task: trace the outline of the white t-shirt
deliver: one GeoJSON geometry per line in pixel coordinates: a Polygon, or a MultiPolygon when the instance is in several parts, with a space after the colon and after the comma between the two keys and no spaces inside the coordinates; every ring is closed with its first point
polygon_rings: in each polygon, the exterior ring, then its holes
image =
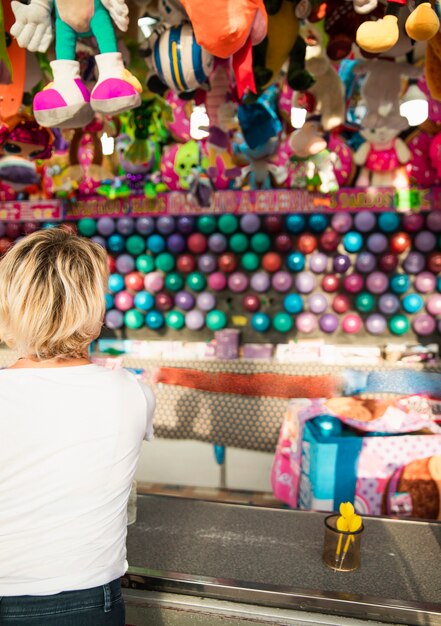
{"type": "Polygon", "coordinates": [[[133,375],[125,370],[112,370],[94,365],[72,367],[0,370],[0,596],[31,595],[49,595],[64,591],[85,589],[105,584],[123,575],[127,569],[126,542],[127,502],[143,440],[153,438],[152,420],[155,406],[155,397],[149,388],[139,383],[133,375]]]}

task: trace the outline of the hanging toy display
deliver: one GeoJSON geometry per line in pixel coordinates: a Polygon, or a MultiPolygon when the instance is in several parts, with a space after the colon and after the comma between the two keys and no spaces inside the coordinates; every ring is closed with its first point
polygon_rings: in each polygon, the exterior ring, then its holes
{"type": "Polygon", "coordinates": [[[386,127],[364,129],[359,132],[366,141],[358,149],[354,156],[354,163],[362,167],[356,183],[359,186],[369,186],[403,188],[408,187],[408,178],[405,166],[411,158],[410,152],[403,140],[398,137],[398,133],[395,129],[386,127]]]}

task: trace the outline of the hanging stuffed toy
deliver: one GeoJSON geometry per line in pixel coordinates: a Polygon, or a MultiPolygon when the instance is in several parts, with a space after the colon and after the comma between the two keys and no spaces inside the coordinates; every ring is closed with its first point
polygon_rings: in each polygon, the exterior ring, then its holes
{"type": "Polygon", "coordinates": [[[263,189],[270,189],[274,187],[282,185],[288,177],[288,173],[286,165],[277,165],[273,160],[277,152],[280,145],[280,137],[276,136],[269,138],[267,142],[253,149],[249,147],[245,141],[238,135],[234,147],[238,162],[243,163],[242,174],[242,185],[252,190],[263,189]]]}
{"type": "Polygon", "coordinates": [[[366,128],[360,131],[361,136],[366,140],[358,149],[354,156],[354,163],[362,168],[356,183],[357,186],[369,186],[403,188],[408,187],[408,177],[404,166],[410,161],[411,153],[403,140],[399,138],[397,129],[386,127],[366,128]]]}
{"type": "Polygon", "coordinates": [[[54,79],[52,83],[34,97],[33,108],[36,119],[43,126],[80,128],[90,122],[95,112],[114,115],[139,105],[142,88],[139,82],[124,66],[121,54],[118,50],[112,19],[121,30],[126,30],[128,25],[128,8],[123,0],[34,0],[28,6],[14,0],[12,6],[16,20],[11,32],[20,46],[32,51],[46,52],[53,36],[51,16],[55,11],[55,44],[56,60],[50,63],[54,79]],[[95,35],[100,53],[95,58],[98,69],[98,81],[90,94],[81,78],[79,62],[76,57],[76,46],[78,38],[95,35]]]}

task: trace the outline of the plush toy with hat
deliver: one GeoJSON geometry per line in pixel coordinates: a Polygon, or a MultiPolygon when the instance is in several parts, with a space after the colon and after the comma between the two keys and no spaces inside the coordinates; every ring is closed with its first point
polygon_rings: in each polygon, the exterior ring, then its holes
{"type": "Polygon", "coordinates": [[[115,32],[112,21],[124,31],[128,24],[128,11],[124,0],[78,0],[74,3],[68,0],[33,0],[27,5],[14,0],[12,6],[16,20],[11,32],[21,46],[32,52],[46,52],[53,38],[52,13],[55,13],[55,44],[56,60],[52,61],[53,82],[34,97],[33,107],[36,120],[44,127],[83,127],[90,122],[96,112],[114,115],[139,105],[141,88],[139,82],[124,66],[122,55],[118,50],[115,32]],[[100,53],[95,58],[98,69],[98,80],[90,94],[81,77],[79,62],[76,58],[76,45],[79,38],[95,35],[100,53]]]}

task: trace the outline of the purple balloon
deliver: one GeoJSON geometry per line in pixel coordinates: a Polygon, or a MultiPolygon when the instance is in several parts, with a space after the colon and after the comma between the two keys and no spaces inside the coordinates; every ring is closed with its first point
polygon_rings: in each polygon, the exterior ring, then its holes
{"type": "Polygon", "coordinates": [[[356,229],[360,232],[368,232],[374,229],[376,222],[376,217],[374,213],[370,211],[361,211],[355,215],[354,220],[354,225],[356,229]]]}
{"type": "Polygon", "coordinates": [[[425,314],[420,314],[415,317],[412,323],[412,327],[415,333],[419,335],[424,336],[430,335],[434,333],[436,328],[436,322],[435,318],[429,315],[425,314]]]}
{"type": "Polygon", "coordinates": [[[134,232],[135,228],[135,222],[133,218],[129,217],[122,217],[117,220],[116,225],[116,229],[119,234],[127,236],[130,235],[134,232]]]}
{"type": "Polygon", "coordinates": [[[357,270],[362,273],[369,273],[375,270],[377,263],[375,256],[369,252],[361,252],[358,256],[355,265],[357,270]]]}
{"type": "Polygon", "coordinates": [[[131,272],[135,269],[135,259],[130,255],[126,254],[122,254],[117,257],[116,262],[116,268],[119,273],[123,274],[127,274],[131,272]]]}
{"type": "Polygon", "coordinates": [[[431,211],[427,216],[427,222],[426,224],[428,229],[434,232],[441,232],[441,211],[431,211]]]}
{"type": "Polygon", "coordinates": [[[248,278],[244,273],[238,272],[234,272],[228,276],[228,287],[232,292],[237,293],[241,293],[245,291],[248,287],[249,282],[248,278]]]}
{"type": "Polygon", "coordinates": [[[184,291],[178,291],[175,296],[175,306],[183,310],[189,310],[193,308],[195,303],[195,299],[191,293],[184,291]]]}
{"type": "Polygon", "coordinates": [[[378,307],[382,314],[391,315],[397,312],[400,308],[400,302],[399,298],[395,295],[390,293],[386,293],[381,295],[378,302],[378,307]]]}
{"type": "MultiPolygon", "coordinates": [[[[106,248],[106,241],[103,237],[96,235],[91,238],[91,240],[104,248],[106,248]]],[[[16,243],[18,240],[17,238],[16,243]]]]}
{"type": "Polygon", "coordinates": [[[297,274],[295,280],[295,286],[296,290],[300,293],[310,293],[315,289],[316,285],[316,278],[313,273],[308,272],[304,271],[297,274]]]}
{"type": "Polygon", "coordinates": [[[144,284],[147,291],[155,293],[161,291],[164,285],[164,278],[162,272],[152,272],[146,275],[144,280],[144,284]]]}
{"type": "Polygon", "coordinates": [[[440,315],[441,317],[441,294],[434,294],[429,297],[426,302],[426,308],[428,312],[432,315],[436,316],[440,315]]]}
{"type": "Polygon", "coordinates": [[[365,321],[365,325],[366,329],[370,334],[375,335],[381,335],[385,331],[387,326],[387,322],[385,318],[381,315],[377,314],[372,314],[367,317],[365,321]]]}
{"type": "Polygon", "coordinates": [[[431,232],[427,230],[423,230],[418,233],[415,237],[414,242],[414,247],[421,252],[426,253],[432,251],[436,246],[436,236],[431,232]]]}
{"type": "Polygon", "coordinates": [[[346,233],[351,229],[353,222],[352,216],[348,213],[344,212],[338,212],[333,215],[331,222],[331,225],[333,229],[339,233],[346,233]]]}
{"type": "Polygon", "coordinates": [[[98,233],[103,236],[107,237],[114,233],[115,229],[115,224],[114,220],[110,217],[103,217],[98,219],[96,225],[98,233]]]}
{"type": "Polygon", "coordinates": [[[374,233],[368,237],[366,243],[368,250],[376,254],[379,254],[385,251],[388,247],[388,240],[386,236],[382,233],[374,233]]]}
{"type": "Polygon", "coordinates": [[[114,301],[116,308],[120,311],[127,311],[132,308],[133,308],[134,304],[134,297],[129,292],[125,291],[121,291],[114,296],[114,301]]]}
{"type": "Polygon", "coordinates": [[[118,329],[122,327],[124,323],[124,317],[121,311],[115,309],[111,309],[106,313],[105,318],[105,326],[111,330],[118,329]]]}
{"type": "Polygon", "coordinates": [[[212,293],[208,292],[202,292],[197,296],[196,303],[198,308],[203,311],[208,311],[213,310],[216,306],[216,299],[212,293]]]}
{"type": "Polygon", "coordinates": [[[336,331],[339,325],[339,321],[337,316],[331,313],[328,313],[321,316],[319,320],[319,325],[321,330],[326,333],[332,333],[336,331]]]}
{"type": "Polygon", "coordinates": [[[167,215],[166,216],[162,216],[158,218],[156,223],[156,227],[159,233],[164,234],[171,234],[175,229],[175,217],[167,215]]]}
{"type": "Polygon", "coordinates": [[[388,287],[389,282],[387,277],[385,273],[379,272],[373,272],[367,277],[366,282],[366,286],[367,290],[374,294],[381,294],[385,292],[388,287]]]}
{"type": "Polygon", "coordinates": [[[251,289],[260,293],[267,291],[270,287],[271,282],[268,273],[261,271],[252,275],[250,282],[251,289]]]}
{"type": "Polygon", "coordinates": [[[300,332],[307,334],[314,332],[318,326],[318,321],[316,316],[311,313],[307,312],[303,312],[298,315],[295,321],[297,330],[300,332]]]}
{"type": "Polygon", "coordinates": [[[177,228],[181,233],[185,234],[189,234],[193,232],[195,227],[195,218],[192,216],[183,216],[178,218],[177,223],[177,228]]]}
{"type": "Polygon", "coordinates": [[[155,228],[155,220],[151,217],[147,216],[145,217],[141,217],[136,220],[136,230],[139,234],[144,235],[149,235],[154,232],[155,228]]]}
{"type": "Polygon", "coordinates": [[[334,257],[333,262],[333,268],[336,273],[344,273],[348,270],[351,265],[351,263],[350,259],[347,255],[341,254],[339,254],[334,257]]]}
{"type": "Polygon", "coordinates": [[[218,233],[214,233],[208,237],[208,246],[211,251],[215,253],[221,253],[226,250],[228,246],[228,241],[224,234],[218,233]]]}
{"type": "Polygon", "coordinates": [[[408,273],[413,274],[417,274],[423,271],[426,262],[424,256],[419,252],[411,251],[404,260],[403,265],[404,270],[408,273]]]}
{"type": "Polygon", "coordinates": [[[429,293],[435,290],[436,284],[436,279],[435,275],[430,272],[423,272],[417,275],[415,279],[414,285],[417,291],[421,293],[429,293]]]}
{"type": "Polygon", "coordinates": [[[205,322],[205,317],[200,311],[196,310],[192,310],[187,313],[185,317],[185,326],[191,330],[200,330],[204,326],[205,322]]]}
{"type": "Polygon", "coordinates": [[[178,254],[184,251],[186,247],[186,241],[182,234],[178,233],[174,233],[169,236],[167,240],[167,247],[170,252],[174,254],[178,254]]]}
{"type": "Polygon", "coordinates": [[[318,274],[327,272],[328,262],[328,257],[324,253],[318,252],[314,252],[311,256],[309,260],[309,267],[311,271],[318,274]]]}
{"type": "Polygon", "coordinates": [[[328,301],[326,297],[321,293],[316,293],[309,296],[308,300],[308,304],[309,308],[312,313],[317,314],[324,313],[328,307],[328,301]]]}
{"type": "Polygon", "coordinates": [[[279,271],[273,274],[272,281],[272,286],[277,292],[284,293],[290,290],[292,286],[293,282],[292,275],[285,271],[279,271]]]}
{"type": "Polygon", "coordinates": [[[217,260],[215,256],[211,254],[202,254],[198,259],[198,268],[200,272],[205,273],[211,273],[217,270],[217,260]]]}
{"type": "Polygon", "coordinates": [[[240,227],[242,231],[248,234],[252,234],[258,231],[260,227],[261,221],[259,216],[251,213],[249,213],[242,216],[240,220],[240,227]]]}

